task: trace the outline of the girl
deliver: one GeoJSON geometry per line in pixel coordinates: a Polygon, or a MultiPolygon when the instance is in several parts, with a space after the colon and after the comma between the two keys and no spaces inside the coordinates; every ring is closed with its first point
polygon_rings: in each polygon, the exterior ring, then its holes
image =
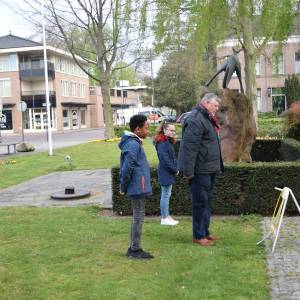
{"type": "Polygon", "coordinates": [[[163,123],[158,126],[157,130],[157,134],[154,138],[154,142],[157,152],[159,160],[158,173],[158,180],[161,186],[161,197],[160,201],[161,215],[161,225],[169,225],[173,226],[179,223],[171,217],[169,213],[169,200],[171,195],[172,187],[176,180],[175,178],[178,172],[177,167],[177,160],[176,160],[174,147],[176,134],[175,126],[169,123],[163,123]]]}

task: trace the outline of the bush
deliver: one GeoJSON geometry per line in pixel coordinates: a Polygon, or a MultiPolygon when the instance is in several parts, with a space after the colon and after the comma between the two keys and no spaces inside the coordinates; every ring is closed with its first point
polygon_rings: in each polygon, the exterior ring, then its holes
{"type": "Polygon", "coordinates": [[[300,101],[296,102],[294,102],[291,106],[288,111],[284,112],[283,115],[285,122],[285,128],[287,137],[292,138],[298,140],[300,140],[300,101]]]}
{"type": "Polygon", "coordinates": [[[255,143],[253,145],[251,151],[251,156],[253,161],[258,162],[272,162],[282,160],[281,158],[281,154],[279,150],[281,146],[282,140],[276,139],[271,139],[267,140],[257,139],[255,143]]]}
{"type": "Polygon", "coordinates": [[[282,141],[279,151],[280,153],[281,160],[286,161],[296,161],[296,160],[300,161],[300,142],[293,139],[286,139],[282,141]]]}
{"type": "MultiPolygon", "coordinates": [[[[227,165],[224,173],[218,176],[214,192],[213,213],[225,215],[246,214],[250,214],[254,213],[264,215],[272,215],[278,196],[278,191],[274,191],[274,187],[282,187],[286,186],[292,189],[296,198],[300,199],[300,187],[299,183],[300,163],[276,162],[272,163],[236,164],[227,165]]],[[[191,204],[188,195],[188,184],[183,178],[179,178],[174,186],[170,203],[170,210],[173,215],[191,215],[191,204]]],[[[130,201],[119,195],[119,169],[115,167],[112,171],[113,203],[113,210],[120,215],[127,215],[131,214],[131,210],[130,201]]],[[[149,197],[146,202],[146,211],[147,215],[160,215],[160,209],[159,205],[160,197],[160,187],[157,178],[157,170],[151,167],[151,173],[153,192],[153,196],[149,197]]],[[[292,215],[299,212],[290,198],[287,213],[292,215]]]]}

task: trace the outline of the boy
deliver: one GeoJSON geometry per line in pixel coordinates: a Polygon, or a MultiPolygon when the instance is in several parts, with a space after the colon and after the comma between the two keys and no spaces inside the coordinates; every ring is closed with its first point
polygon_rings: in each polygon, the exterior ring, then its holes
{"type": "Polygon", "coordinates": [[[149,125],[148,125],[146,116],[142,115],[135,115],[131,117],[129,124],[131,132],[125,131],[122,137],[119,147],[121,149],[120,166],[120,194],[128,196],[131,200],[133,215],[131,227],[131,241],[126,256],[136,259],[150,259],[154,257],[151,254],[142,250],[140,246],[141,241],[142,229],[145,213],[145,197],[152,195],[152,189],[150,179],[150,173],[149,166],[143,147],[143,139],[145,139],[148,134],[149,125]]]}

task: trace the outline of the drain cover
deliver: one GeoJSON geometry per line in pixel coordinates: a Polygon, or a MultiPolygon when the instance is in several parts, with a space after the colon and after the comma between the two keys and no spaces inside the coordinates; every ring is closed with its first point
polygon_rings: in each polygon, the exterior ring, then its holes
{"type": "Polygon", "coordinates": [[[75,189],[75,187],[71,186],[67,186],[64,191],[62,191],[51,194],[51,198],[57,200],[70,200],[79,199],[90,196],[90,192],[86,190],[82,189],[75,189]]]}

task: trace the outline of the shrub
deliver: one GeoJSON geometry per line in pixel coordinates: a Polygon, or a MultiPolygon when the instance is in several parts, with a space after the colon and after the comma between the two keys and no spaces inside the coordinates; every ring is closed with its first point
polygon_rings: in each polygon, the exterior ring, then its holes
{"type": "MultiPolygon", "coordinates": [[[[284,162],[276,162],[272,163],[234,164],[226,165],[225,172],[218,176],[214,193],[213,214],[231,215],[238,214],[250,214],[255,213],[263,215],[272,215],[278,196],[278,192],[274,190],[274,186],[281,187],[287,186],[292,189],[296,198],[300,199],[300,186],[299,181],[300,167],[300,163],[284,162]]],[[[188,185],[185,179],[179,178],[174,186],[170,203],[170,210],[173,215],[191,215],[191,204],[188,195],[188,185]]],[[[127,215],[131,214],[130,201],[119,195],[119,181],[118,177],[119,169],[115,167],[112,171],[113,203],[113,210],[118,214],[123,215],[127,215]]],[[[153,196],[149,197],[146,202],[146,213],[149,215],[160,215],[160,209],[159,205],[160,197],[160,187],[157,178],[157,170],[151,167],[151,173],[153,192],[153,196]]],[[[294,204],[290,198],[287,210],[287,214],[294,214],[298,212],[294,204]]]]}
{"type": "Polygon", "coordinates": [[[300,140],[300,101],[296,102],[294,102],[291,106],[288,111],[286,111],[283,115],[285,122],[285,128],[287,137],[297,139],[295,140],[300,140]]]}
{"type": "Polygon", "coordinates": [[[285,134],[284,129],[283,122],[283,118],[279,117],[278,116],[275,112],[266,112],[264,113],[259,113],[258,116],[258,125],[257,136],[260,137],[272,137],[283,138],[285,134]]]}
{"type": "Polygon", "coordinates": [[[285,139],[284,141],[283,139],[279,149],[281,160],[286,161],[294,161],[299,160],[300,162],[300,142],[293,139],[285,139]]]}

